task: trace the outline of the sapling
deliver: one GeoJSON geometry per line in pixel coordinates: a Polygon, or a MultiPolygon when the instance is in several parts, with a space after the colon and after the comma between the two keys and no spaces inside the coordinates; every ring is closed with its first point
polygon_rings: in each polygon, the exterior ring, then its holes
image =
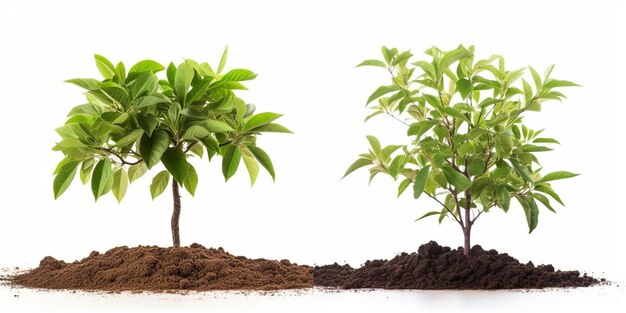
{"type": "Polygon", "coordinates": [[[401,52],[396,49],[382,48],[383,60],[367,60],[357,65],[379,67],[390,74],[391,82],[376,89],[367,100],[367,106],[374,110],[365,120],[381,115],[390,116],[407,127],[408,144],[383,146],[375,136],[367,136],[370,146],[369,151],[361,155],[345,172],[344,177],[359,168],[369,166],[370,180],[381,172],[399,181],[398,197],[411,185],[415,200],[424,194],[437,203],[438,209],[423,214],[418,220],[431,216],[438,218],[440,224],[446,217],[456,222],[462,230],[464,238],[464,254],[469,255],[472,226],[481,215],[497,207],[507,212],[511,206],[511,200],[515,199],[524,211],[530,234],[536,228],[539,215],[539,204],[554,212],[550,198],[563,205],[562,201],[551,185],[551,181],[578,176],[565,170],[544,174],[536,154],[552,150],[549,146],[560,143],[555,139],[542,136],[543,129],[534,130],[523,124],[523,116],[530,111],[540,111],[543,103],[553,100],[562,101],[566,97],[557,89],[578,85],[573,82],[551,78],[554,66],[549,66],[542,77],[532,66],[512,70],[505,68],[504,58],[496,55],[479,60],[474,57],[474,47],[459,47],[450,51],[443,51],[435,46],[427,50],[428,59],[411,62],[412,55],[410,51],[401,52]],[[525,78],[526,71],[530,72],[530,80],[525,78]]]}
{"type": "Polygon", "coordinates": [[[259,172],[259,164],[267,170],[274,180],[275,174],[273,165],[266,152],[256,145],[256,137],[263,132],[276,132],[291,133],[287,128],[273,122],[282,115],[269,112],[255,114],[255,106],[245,102],[235,94],[235,90],[246,90],[242,82],[254,79],[257,75],[246,69],[235,69],[223,73],[227,57],[226,48],[215,71],[208,63],[201,63],[188,59],[177,66],[171,62],[167,68],[152,60],[143,60],[132,66],[127,72],[122,62],[114,65],[103,56],[95,55],[96,66],[104,79],[79,78],[66,81],[85,89],[86,102],[71,109],[65,124],[56,130],[62,139],[52,148],[65,154],[54,172],[53,189],[55,200],[66,191],[78,172],[83,184],[90,183],[95,200],[111,191],[119,202],[125,196],[128,184],[138,179],[151,169],[162,168],[152,179],[150,190],[153,199],[161,195],[171,182],[174,206],[171,222],[173,246],[180,247],[179,222],[181,206],[180,185],[194,196],[198,182],[198,174],[190,161],[194,157],[202,158],[205,153],[210,161],[217,155],[222,156],[222,173],[227,181],[235,174],[242,159],[253,185],[259,172]],[[163,80],[156,75],[164,70],[166,74],[163,80]]]}

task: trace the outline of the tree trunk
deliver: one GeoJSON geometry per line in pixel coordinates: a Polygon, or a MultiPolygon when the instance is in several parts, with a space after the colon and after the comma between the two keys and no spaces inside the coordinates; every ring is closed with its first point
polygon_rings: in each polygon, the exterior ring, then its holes
{"type": "Polygon", "coordinates": [[[463,228],[464,238],[464,255],[466,256],[470,256],[471,247],[470,243],[470,239],[472,223],[470,217],[470,208],[468,207],[469,208],[465,208],[465,224],[463,228]]]}
{"type": "Polygon", "coordinates": [[[171,227],[173,243],[173,247],[180,247],[179,223],[180,214],[181,208],[180,195],[178,182],[172,178],[173,203],[173,213],[171,219],[171,227]]]}
{"type": "Polygon", "coordinates": [[[470,244],[470,238],[471,230],[466,228],[463,230],[464,236],[464,255],[466,256],[470,256],[471,247],[470,244]]]}

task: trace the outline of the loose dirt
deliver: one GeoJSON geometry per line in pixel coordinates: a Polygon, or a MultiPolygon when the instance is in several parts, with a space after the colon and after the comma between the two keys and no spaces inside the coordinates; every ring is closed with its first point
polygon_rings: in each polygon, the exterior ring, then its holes
{"type": "Polygon", "coordinates": [[[71,289],[117,291],[219,290],[239,289],[244,290],[269,290],[313,287],[311,267],[298,265],[287,260],[276,261],[263,259],[250,259],[240,256],[234,256],[221,249],[206,248],[198,244],[193,244],[189,247],[173,248],[161,248],[153,246],[141,246],[133,248],[118,247],[101,254],[95,251],[82,260],[69,263],[57,260],[49,256],[41,260],[39,267],[26,273],[14,276],[12,280],[14,284],[30,287],[52,289],[71,289]]]}
{"type": "Polygon", "coordinates": [[[407,289],[504,289],[558,287],[582,287],[600,283],[597,279],[575,271],[558,271],[551,265],[535,265],[530,262],[524,264],[505,253],[500,254],[495,250],[484,251],[478,244],[471,249],[471,257],[464,256],[461,247],[454,250],[432,241],[419,247],[417,253],[403,253],[390,260],[369,260],[359,269],[337,264],[313,267],[292,263],[287,260],[250,259],[240,256],[234,256],[221,249],[206,248],[198,244],[180,248],[162,248],[153,246],[117,247],[102,254],[95,251],[82,260],[69,263],[48,256],[41,260],[39,267],[10,278],[12,284],[35,288],[116,291],[154,291],[158,292],[188,290],[268,290],[306,288],[316,286],[338,287],[347,289],[364,288],[407,289]]]}
{"type": "Polygon", "coordinates": [[[478,244],[471,249],[471,257],[465,257],[461,248],[454,250],[448,247],[443,247],[432,241],[419,247],[418,253],[403,253],[390,260],[376,260],[368,261],[360,268],[354,269],[347,265],[334,264],[313,268],[314,284],[318,286],[326,286],[339,287],[347,289],[360,288],[409,289],[507,289],[557,287],[583,287],[598,283],[596,279],[585,274],[581,276],[578,271],[556,271],[552,265],[542,265],[536,266],[530,262],[523,264],[506,253],[500,254],[495,250],[484,251],[478,244]]]}

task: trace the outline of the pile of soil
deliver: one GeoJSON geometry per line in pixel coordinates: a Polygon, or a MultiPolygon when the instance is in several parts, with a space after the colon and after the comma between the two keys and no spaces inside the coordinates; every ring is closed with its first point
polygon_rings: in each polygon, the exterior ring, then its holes
{"type": "Polygon", "coordinates": [[[221,249],[208,249],[198,244],[193,244],[189,247],[173,248],[163,248],[152,246],[141,246],[133,248],[119,247],[110,250],[103,254],[94,251],[87,258],[71,263],[60,261],[48,256],[41,260],[39,267],[26,273],[14,276],[12,280],[14,284],[30,287],[53,289],[72,289],[118,291],[124,290],[135,291],[200,290],[227,290],[231,289],[268,290],[313,287],[311,267],[298,265],[287,260],[276,261],[263,259],[250,259],[240,256],[234,256],[221,249]]]}
{"type": "Polygon", "coordinates": [[[462,247],[454,250],[448,247],[443,247],[432,241],[419,247],[418,253],[403,253],[390,260],[378,260],[368,261],[360,268],[354,269],[347,265],[334,264],[313,268],[314,285],[338,287],[347,289],[358,288],[413,289],[505,289],[528,288],[561,287],[583,287],[598,283],[598,280],[585,274],[582,277],[578,271],[556,271],[552,265],[543,265],[535,266],[530,262],[523,264],[506,253],[500,254],[495,250],[484,251],[478,244],[471,249],[471,257],[464,256],[462,247]]]}

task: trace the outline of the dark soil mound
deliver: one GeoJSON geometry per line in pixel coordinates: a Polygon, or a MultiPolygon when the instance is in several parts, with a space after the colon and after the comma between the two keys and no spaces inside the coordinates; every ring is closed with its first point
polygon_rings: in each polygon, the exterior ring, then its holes
{"type": "Polygon", "coordinates": [[[329,286],[347,288],[426,289],[505,289],[528,288],[561,287],[576,287],[589,286],[599,282],[595,278],[585,275],[581,276],[578,271],[556,271],[552,265],[545,265],[535,266],[530,262],[526,264],[522,264],[514,258],[506,254],[500,254],[495,250],[484,251],[478,244],[471,249],[471,257],[464,256],[462,248],[454,250],[448,247],[439,246],[436,242],[432,241],[427,244],[420,246],[417,253],[403,253],[390,260],[378,260],[368,261],[360,268],[354,269],[347,265],[340,266],[336,264],[313,268],[314,285],[319,286],[329,286]]]}
{"type": "Polygon", "coordinates": [[[275,261],[263,259],[250,259],[229,254],[222,249],[208,249],[198,244],[193,244],[189,247],[177,248],[161,248],[153,246],[140,246],[135,248],[119,247],[110,250],[103,254],[94,251],[87,258],[69,264],[55,259],[49,256],[42,259],[38,268],[12,278],[13,283],[28,287],[59,289],[105,290],[109,291],[132,290],[164,291],[169,290],[214,290],[245,289],[268,290],[312,287],[313,283],[310,267],[298,265],[287,260],[275,261]]]}

